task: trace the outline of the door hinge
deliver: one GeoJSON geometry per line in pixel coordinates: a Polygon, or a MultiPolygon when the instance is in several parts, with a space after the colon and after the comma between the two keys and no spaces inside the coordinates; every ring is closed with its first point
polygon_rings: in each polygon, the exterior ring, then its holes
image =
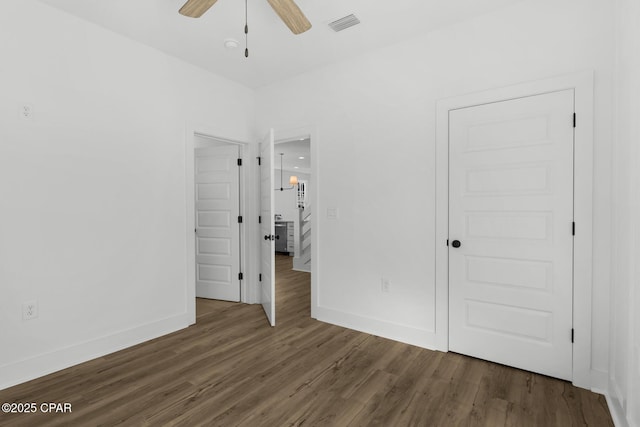
{"type": "Polygon", "coordinates": [[[575,333],[574,335],[574,330],[572,327],[571,332],[571,342],[574,343],[574,339],[575,333]]]}
{"type": "Polygon", "coordinates": [[[575,222],[572,222],[572,235],[575,236],[576,230],[576,226],[575,222]]]}
{"type": "Polygon", "coordinates": [[[259,274],[259,280],[261,283],[262,279],[262,274],[259,274]]]}
{"type": "Polygon", "coordinates": [[[237,164],[238,166],[242,166],[242,159],[240,158],[237,159],[237,164]]]}
{"type": "Polygon", "coordinates": [[[577,116],[575,112],[573,115],[573,127],[576,128],[577,120],[577,116]]]}
{"type": "Polygon", "coordinates": [[[261,164],[261,157],[257,157],[259,167],[261,164]]]}
{"type": "Polygon", "coordinates": [[[194,233],[197,233],[197,229],[198,228],[194,229],[194,233]]]}
{"type": "Polygon", "coordinates": [[[238,223],[243,223],[243,218],[242,216],[238,216],[238,223]]]}
{"type": "Polygon", "coordinates": [[[446,245],[449,246],[449,241],[447,238],[446,245]]]}
{"type": "Polygon", "coordinates": [[[258,221],[260,225],[262,222],[261,217],[260,215],[258,219],[260,220],[258,221]]]}
{"type": "Polygon", "coordinates": [[[243,274],[241,271],[238,275],[238,279],[241,280],[243,280],[243,274]]]}

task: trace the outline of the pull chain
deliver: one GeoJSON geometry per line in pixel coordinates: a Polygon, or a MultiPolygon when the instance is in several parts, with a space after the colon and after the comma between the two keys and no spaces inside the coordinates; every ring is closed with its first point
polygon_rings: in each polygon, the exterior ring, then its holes
{"type": "Polygon", "coordinates": [[[248,13],[247,0],[245,0],[245,25],[244,29],[245,35],[245,57],[247,58],[249,57],[248,42],[248,30],[249,32],[248,23],[248,13]]]}

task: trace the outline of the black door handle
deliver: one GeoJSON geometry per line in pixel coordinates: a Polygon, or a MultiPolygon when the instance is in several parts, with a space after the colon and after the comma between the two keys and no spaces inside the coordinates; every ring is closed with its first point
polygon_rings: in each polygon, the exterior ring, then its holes
{"type": "Polygon", "coordinates": [[[276,240],[279,240],[280,238],[279,234],[278,236],[277,234],[275,237],[276,240]]]}
{"type": "Polygon", "coordinates": [[[265,235],[264,238],[264,240],[272,240],[271,236],[269,235],[265,235]]]}
{"type": "Polygon", "coordinates": [[[457,248],[459,248],[461,246],[461,242],[458,240],[453,240],[452,243],[452,247],[457,248]]]}

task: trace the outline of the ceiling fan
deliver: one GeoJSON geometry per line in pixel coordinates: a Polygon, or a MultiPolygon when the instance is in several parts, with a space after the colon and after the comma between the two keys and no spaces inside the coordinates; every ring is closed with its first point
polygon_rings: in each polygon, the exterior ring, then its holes
{"type": "MultiPolygon", "coordinates": [[[[285,24],[293,33],[297,35],[305,32],[311,28],[311,24],[297,5],[293,0],[267,0],[271,6],[285,24]]],[[[200,17],[218,1],[216,0],[188,0],[178,12],[185,16],[196,18],[200,17]]]]}

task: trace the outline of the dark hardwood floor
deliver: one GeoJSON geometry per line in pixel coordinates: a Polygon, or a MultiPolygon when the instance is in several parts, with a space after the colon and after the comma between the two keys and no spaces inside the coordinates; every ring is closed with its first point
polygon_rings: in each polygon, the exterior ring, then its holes
{"type": "Polygon", "coordinates": [[[64,414],[0,414],[0,426],[156,426],[171,425],[194,426],[375,426],[613,426],[604,397],[562,381],[456,354],[430,351],[312,320],[309,316],[310,289],[309,274],[291,271],[291,257],[277,256],[277,327],[269,327],[260,305],[248,305],[207,300],[197,301],[197,324],[187,329],[53,374],[0,392],[0,402],[70,402],[73,412],[64,414]]]}

